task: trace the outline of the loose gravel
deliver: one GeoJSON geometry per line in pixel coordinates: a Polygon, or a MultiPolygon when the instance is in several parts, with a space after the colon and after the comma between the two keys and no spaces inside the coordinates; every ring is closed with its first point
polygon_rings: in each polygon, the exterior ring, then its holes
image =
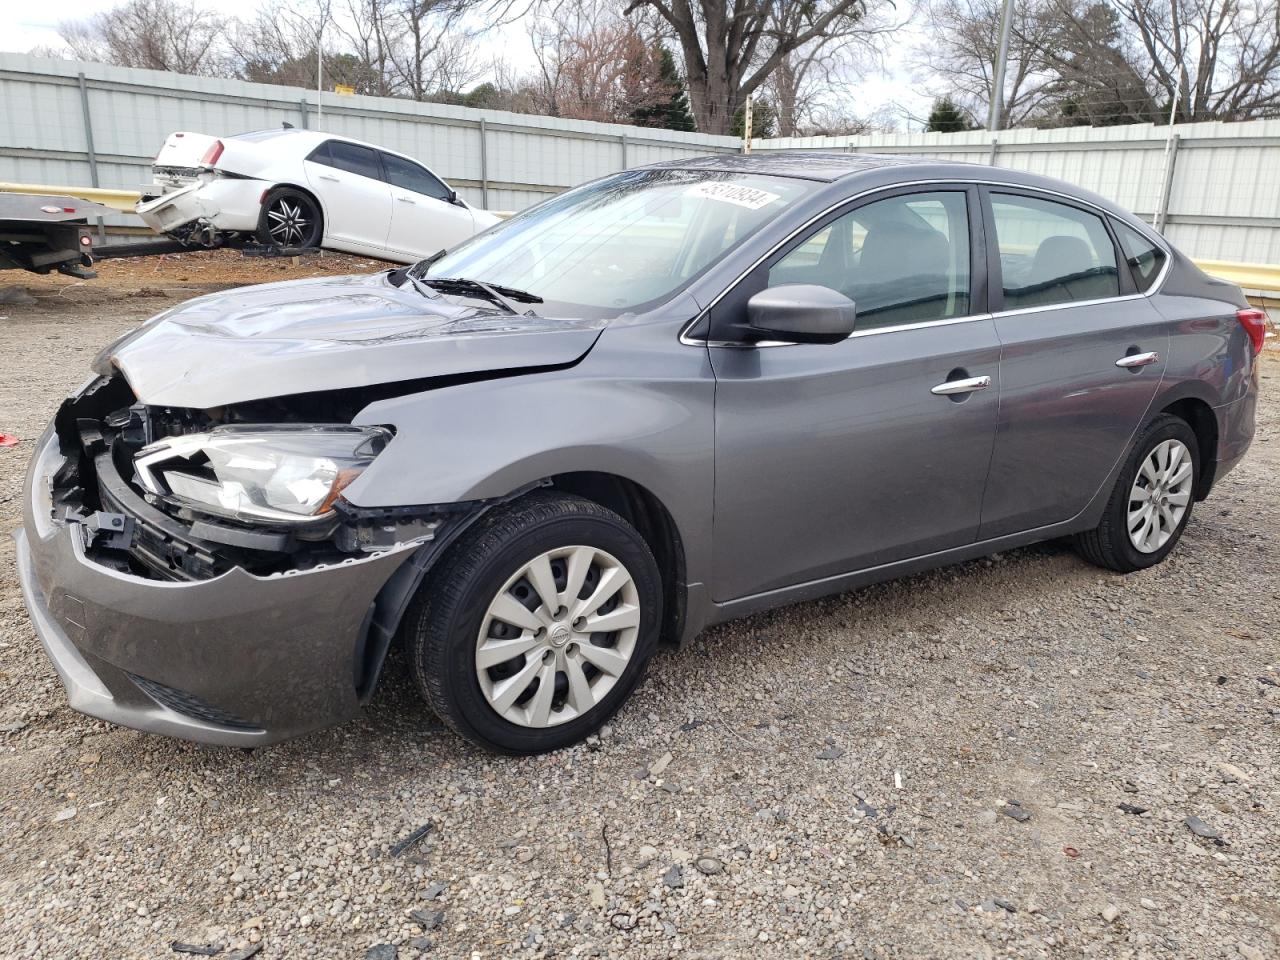
{"type": "MultiPolygon", "coordinates": [[[[731,623],[655,659],[645,684],[597,740],[548,757],[509,760],[481,753],[450,735],[419,701],[398,658],[365,715],[344,726],[255,752],[201,747],[112,727],[72,712],[21,606],[11,540],[0,542],[0,957],[262,957],[1063,957],[1280,958],[1280,651],[1276,617],[1279,516],[1272,500],[1280,457],[1280,362],[1266,360],[1258,438],[1247,461],[1197,509],[1182,545],[1160,568],[1124,578],[1087,566],[1060,543],[1043,545],[731,623]]],[[[172,277],[191,258],[178,258],[137,296],[128,277],[100,285],[34,281],[35,305],[0,304],[0,430],[24,441],[0,452],[0,527],[16,526],[30,443],[102,343],[199,286],[172,277]]]]}

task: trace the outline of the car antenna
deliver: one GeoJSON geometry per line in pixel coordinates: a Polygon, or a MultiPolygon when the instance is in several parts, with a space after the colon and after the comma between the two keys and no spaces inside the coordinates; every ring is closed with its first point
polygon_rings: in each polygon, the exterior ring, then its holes
{"type": "Polygon", "coordinates": [[[285,121],[281,123],[283,129],[294,129],[294,125],[291,122],[285,121]]]}

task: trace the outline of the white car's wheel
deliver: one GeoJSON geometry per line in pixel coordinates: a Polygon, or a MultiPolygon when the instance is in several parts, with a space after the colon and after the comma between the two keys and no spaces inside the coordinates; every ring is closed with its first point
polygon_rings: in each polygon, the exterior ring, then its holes
{"type": "Polygon", "coordinates": [[[322,236],[322,216],[318,203],[309,195],[299,190],[285,187],[272,190],[263,201],[257,233],[260,243],[283,248],[305,248],[318,246],[322,236]]]}

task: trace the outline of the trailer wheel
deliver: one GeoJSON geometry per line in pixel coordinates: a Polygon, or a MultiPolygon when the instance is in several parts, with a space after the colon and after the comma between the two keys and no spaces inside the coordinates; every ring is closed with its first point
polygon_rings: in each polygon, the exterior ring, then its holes
{"type": "Polygon", "coordinates": [[[266,245],[285,248],[305,248],[318,246],[322,235],[322,216],[317,202],[309,195],[295,188],[282,187],[271,191],[263,202],[257,232],[258,241],[266,245]]]}

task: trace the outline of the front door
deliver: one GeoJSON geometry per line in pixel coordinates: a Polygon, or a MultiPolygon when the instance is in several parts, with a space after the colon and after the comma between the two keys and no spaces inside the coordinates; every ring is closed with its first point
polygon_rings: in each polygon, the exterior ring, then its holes
{"type": "Polygon", "coordinates": [[[712,341],[756,290],[787,283],[816,283],[837,289],[854,299],[859,313],[854,335],[835,345],[710,346],[716,379],[715,566],[714,599],[722,602],[962,545],[975,540],[999,403],[999,343],[984,304],[981,233],[969,224],[977,205],[977,190],[959,188],[885,194],[832,217],[761,265],[718,304],[711,315],[712,341]]]}
{"type": "Polygon", "coordinates": [[[1113,467],[1125,455],[1161,381],[1168,347],[1167,323],[1141,291],[1116,249],[1107,220],[1093,209],[1025,192],[1009,192],[990,188],[986,213],[995,251],[991,285],[996,304],[995,325],[1002,347],[1000,413],[980,532],[983,540],[1068,520],[1080,512],[1105,483],[1113,467]]]}
{"type": "Polygon", "coordinates": [[[386,242],[388,250],[412,258],[422,258],[453,246],[474,234],[474,218],[468,208],[451,200],[452,192],[444,183],[424,168],[394,154],[383,153],[382,157],[386,178],[391,187],[392,211],[386,242]]]}

